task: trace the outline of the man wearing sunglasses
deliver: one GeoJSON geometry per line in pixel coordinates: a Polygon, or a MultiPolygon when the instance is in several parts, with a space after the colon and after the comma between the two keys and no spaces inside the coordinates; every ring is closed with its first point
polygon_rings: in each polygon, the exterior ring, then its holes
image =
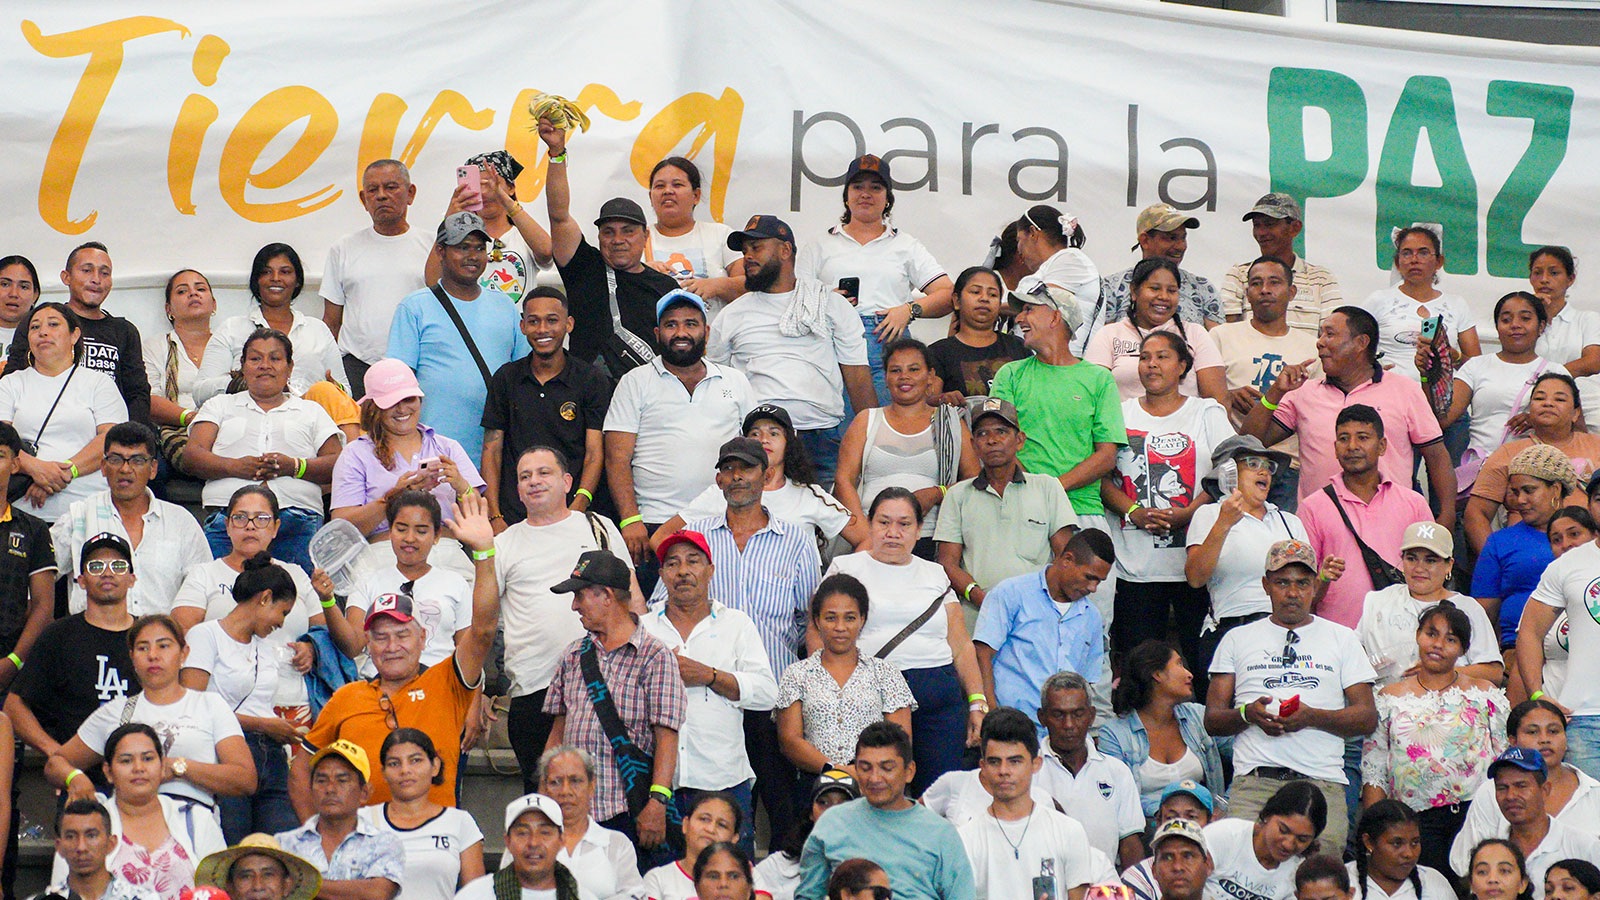
{"type": "Polygon", "coordinates": [[[1212,662],[1205,723],[1209,734],[1234,737],[1235,776],[1229,802],[1229,816],[1254,820],[1264,804],[1286,781],[1307,780],[1316,785],[1328,803],[1327,827],[1322,834],[1323,847],[1343,848],[1348,830],[1344,739],[1369,734],[1378,724],[1371,684],[1377,677],[1354,630],[1311,614],[1318,582],[1317,560],[1310,544],[1299,539],[1275,542],[1268,551],[1263,586],[1272,604],[1270,616],[1235,628],[1223,637],[1212,662]]]}
{"type": "MultiPolygon", "coordinates": [[[[128,593],[128,611],[133,617],[170,612],[176,594],[191,567],[211,561],[212,555],[203,532],[194,516],[181,507],[156,498],[148,486],[157,471],[160,456],[157,436],[147,425],[131,421],[115,425],[105,433],[101,470],[108,488],[73,503],[51,528],[59,570],[66,572],[89,536],[107,532],[125,538],[133,549],[140,577],[128,593]]],[[[83,612],[88,603],[85,589],[76,583],[70,586],[68,612],[83,612]]]]}

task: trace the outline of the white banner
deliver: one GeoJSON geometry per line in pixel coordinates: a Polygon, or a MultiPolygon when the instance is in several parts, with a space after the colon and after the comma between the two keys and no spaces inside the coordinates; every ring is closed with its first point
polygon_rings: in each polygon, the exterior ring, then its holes
{"type": "Polygon", "coordinates": [[[419,193],[410,221],[432,231],[454,185],[453,167],[472,153],[506,146],[529,167],[518,183],[520,198],[542,219],[543,156],[525,109],[540,90],[577,98],[596,124],[570,143],[575,209],[583,222],[612,194],[643,200],[650,165],[675,151],[696,158],[707,178],[700,216],[740,223],[756,212],[783,215],[805,240],[837,220],[840,181],[849,157],[869,150],[890,159],[898,186],[895,221],[925,242],[952,274],[982,259],[989,237],[1033,202],[1050,202],[1081,217],[1091,256],[1105,273],[1131,265],[1137,210],[1167,200],[1199,217],[1184,267],[1215,278],[1256,251],[1241,213],[1270,188],[1305,198],[1305,257],[1333,269],[1353,301],[1387,283],[1390,226],[1429,220],[1445,224],[1446,290],[1465,295],[1484,320],[1498,295],[1526,285],[1526,252],[1540,243],[1570,244],[1583,263],[1599,259],[1600,53],[1321,24],[1147,2],[1012,0],[832,0],[828,2],[551,0],[469,4],[309,2],[98,2],[10,4],[0,16],[0,57],[7,61],[0,120],[0,252],[30,255],[51,287],[69,248],[91,238],[110,245],[120,291],[111,307],[143,324],[159,320],[159,306],[125,289],[159,283],[179,267],[197,267],[222,285],[237,284],[259,245],[281,239],[298,247],[313,278],[332,240],[367,223],[357,199],[359,171],[367,160],[396,155],[411,165],[419,193]]]}

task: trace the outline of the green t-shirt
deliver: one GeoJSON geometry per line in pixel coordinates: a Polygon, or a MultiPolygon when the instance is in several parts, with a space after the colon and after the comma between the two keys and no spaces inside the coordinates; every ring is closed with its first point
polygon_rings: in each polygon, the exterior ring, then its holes
{"type": "MultiPolygon", "coordinates": [[[[1095,443],[1127,444],[1119,392],[1110,370],[1084,360],[1070,366],[1048,365],[1032,357],[1006,364],[997,373],[991,385],[991,396],[1009,400],[1016,406],[1026,441],[1018,457],[1028,471],[1059,477],[1092,454],[1095,443]]],[[[1104,515],[1098,480],[1069,492],[1074,510],[1078,515],[1104,515]]]]}

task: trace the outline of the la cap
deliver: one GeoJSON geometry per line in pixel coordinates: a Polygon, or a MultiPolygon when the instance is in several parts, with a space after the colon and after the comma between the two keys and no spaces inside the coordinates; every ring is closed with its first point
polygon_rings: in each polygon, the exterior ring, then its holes
{"type": "Polygon", "coordinates": [[[796,244],[791,227],[778,217],[770,215],[758,215],[750,217],[743,230],[731,232],[726,240],[727,248],[741,253],[746,240],[775,239],[783,240],[792,246],[796,244]]]}
{"type": "Polygon", "coordinates": [[[1283,540],[1273,544],[1269,550],[1266,561],[1265,571],[1269,573],[1278,571],[1292,564],[1299,564],[1305,566],[1315,574],[1318,570],[1316,555],[1310,544],[1299,540],[1283,540]]]}
{"type": "Polygon", "coordinates": [[[1449,530],[1431,521],[1419,521],[1407,526],[1404,532],[1400,549],[1403,552],[1410,549],[1426,549],[1443,559],[1451,559],[1453,555],[1453,537],[1449,530]]]}
{"type": "Polygon", "coordinates": [[[649,225],[642,209],[634,200],[619,197],[608,200],[602,205],[599,215],[593,223],[598,227],[610,221],[622,221],[644,226],[649,225]]]}
{"type": "Polygon", "coordinates": [[[1137,218],[1136,233],[1141,235],[1151,231],[1171,232],[1181,228],[1191,229],[1198,228],[1200,223],[1197,218],[1181,212],[1169,204],[1161,203],[1146,207],[1137,218]]]}
{"type": "Polygon", "coordinates": [[[1252,209],[1242,216],[1242,221],[1250,221],[1254,216],[1261,215],[1277,219],[1288,219],[1298,221],[1303,221],[1302,211],[1297,201],[1287,193],[1279,192],[1272,192],[1259,197],[1252,209]]]}
{"type": "Polygon", "coordinates": [[[1167,785],[1163,790],[1159,802],[1164,802],[1171,797],[1177,795],[1186,795],[1192,797],[1203,806],[1208,812],[1215,813],[1215,801],[1212,792],[1205,786],[1190,779],[1187,779],[1167,785]]]}
{"type": "Polygon", "coordinates": [[[391,592],[380,595],[375,599],[363,622],[363,630],[370,630],[379,618],[387,617],[403,624],[414,621],[414,610],[412,598],[404,594],[391,592]]]}
{"type": "Polygon", "coordinates": [[[384,358],[369,368],[365,377],[366,394],[357,402],[373,401],[380,409],[388,410],[399,402],[412,397],[421,398],[425,396],[413,371],[405,362],[394,358],[384,358]]]}
{"type": "Polygon", "coordinates": [[[1021,431],[1018,412],[1013,403],[1007,400],[995,397],[986,397],[973,407],[969,407],[972,428],[975,429],[981,420],[988,417],[999,418],[1014,429],[1021,431]]]}
{"type": "Polygon", "coordinates": [[[706,303],[701,297],[694,293],[680,288],[669,291],[658,299],[655,306],[656,314],[656,319],[658,323],[668,309],[674,306],[689,305],[698,309],[704,317],[708,316],[706,303]]]}
{"type": "Polygon", "coordinates": [[[531,810],[542,814],[559,829],[564,827],[563,815],[559,805],[554,799],[540,793],[530,793],[517,798],[508,803],[505,809],[505,830],[508,832],[520,817],[531,810]]]}
{"type": "Polygon", "coordinates": [[[121,536],[110,532],[101,532],[87,539],[79,552],[80,570],[91,554],[96,551],[105,548],[109,548],[115,551],[131,564],[133,560],[133,551],[127,540],[121,536]]]}

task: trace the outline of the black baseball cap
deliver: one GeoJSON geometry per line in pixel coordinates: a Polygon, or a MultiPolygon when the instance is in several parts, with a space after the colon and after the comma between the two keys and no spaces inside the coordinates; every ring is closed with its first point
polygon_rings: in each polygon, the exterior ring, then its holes
{"type": "Polygon", "coordinates": [[[108,532],[101,532],[89,538],[82,546],[80,553],[80,571],[91,554],[103,548],[109,548],[114,550],[131,564],[133,560],[133,552],[128,540],[116,534],[108,532]]]}
{"type": "Polygon", "coordinates": [[[649,225],[641,207],[635,201],[619,197],[608,200],[602,205],[599,215],[594,223],[598,227],[609,221],[623,221],[645,226],[649,225]]]}
{"type": "Polygon", "coordinates": [[[777,239],[784,241],[794,247],[795,241],[791,227],[776,216],[766,215],[757,215],[750,218],[743,230],[730,233],[726,241],[728,248],[741,253],[746,240],[777,239]]]}
{"type": "Polygon", "coordinates": [[[847,185],[863,173],[872,174],[892,189],[893,185],[888,162],[880,157],[872,154],[867,154],[853,160],[848,166],[845,179],[847,185]]]}
{"type": "Polygon", "coordinates": [[[753,466],[765,467],[768,461],[765,451],[760,442],[752,438],[741,436],[729,440],[723,444],[719,450],[717,461],[718,468],[727,460],[734,459],[739,460],[753,466]]]}
{"type": "Polygon", "coordinates": [[[631,572],[622,560],[608,551],[596,549],[584,552],[579,558],[569,578],[551,587],[553,593],[576,593],[587,586],[599,586],[628,591],[631,587],[631,572]]]}
{"type": "Polygon", "coordinates": [[[783,407],[773,404],[762,404],[757,406],[744,418],[741,431],[747,434],[758,420],[768,419],[776,422],[792,435],[795,431],[790,414],[783,407]]]}

